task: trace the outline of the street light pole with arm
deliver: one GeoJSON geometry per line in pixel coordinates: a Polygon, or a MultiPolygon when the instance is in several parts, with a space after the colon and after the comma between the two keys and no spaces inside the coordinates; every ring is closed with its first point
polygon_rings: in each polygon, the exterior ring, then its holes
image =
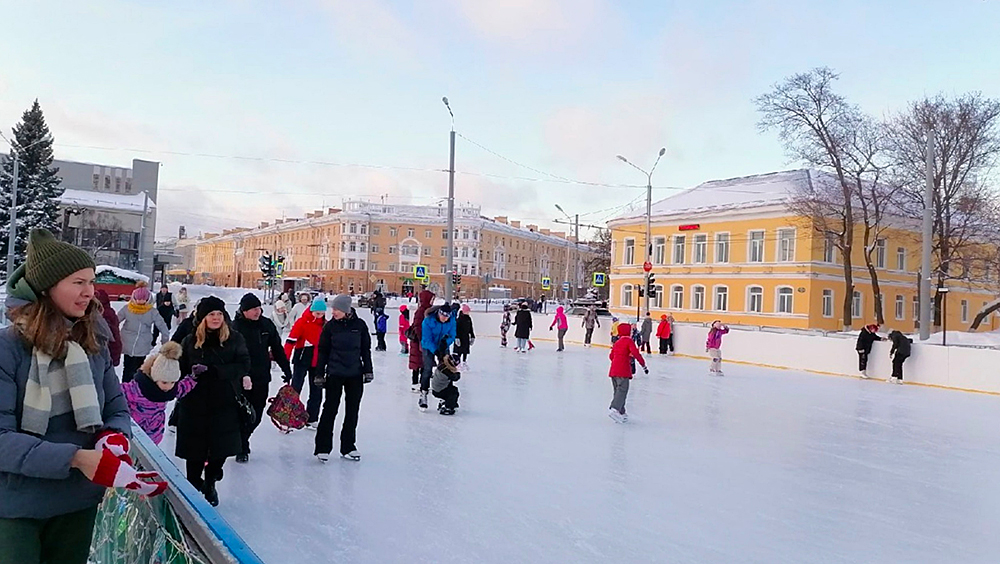
{"type": "MultiPolygon", "coordinates": [[[[648,172],[629,161],[623,155],[617,155],[618,159],[643,173],[647,178],[646,218],[646,257],[645,262],[651,263],[652,254],[651,231],[651,217],[652,185],[651,178],[659,161],[665,153],[665,148],[661,148],[653,165],[648,172]]],[[[645,282],[644,285],[646,289],[645,294],[645,310],[649,312],[650,306],[650,296],[648,284],[650,274],[647,271],[644,278],[645,282]]]]}

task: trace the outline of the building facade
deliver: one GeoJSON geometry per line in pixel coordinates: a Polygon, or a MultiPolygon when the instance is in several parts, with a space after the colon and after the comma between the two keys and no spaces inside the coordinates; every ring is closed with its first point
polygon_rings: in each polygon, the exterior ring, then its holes
{"type": "MultiPolygon", "coordinates": [[[[284,284],[333,292],[364,292],[379,288],[401,294],[419,290],[419,282],[414,279],[414,266],[424,265],[432,282],[444,286],[448,246],[447,209],[439,206],[389,205],[349,200],[342,207],[313,212],[302,218],[279,220],[250,229],[237,229],[202,236],[195,247],[195,271],[197,280],[222,286],[259,287],[263,282],[257,261],[264,254],[284,256],[284,284]]],[[[478,207],[460,206],[455,208],[454,266],[463,280],[455,295],[467,298],[486,297],[489,286],[510,289],[513,296],[563,296],[562,283],[568,280],[572,286],[586,282],[582,270],[591,251],[560,232],[553,232],[503,217],[483,218],[478,207]],[[553,287],[543,291],[541,279],[550,278],[553,287]]]]}
{"type": "MultiPolygon", "coordinates": [[[[650,305],[655,318],[669,311],[678,321],[709,322],[719,319],[731,324],[837,331],[843,328],[845,293],[843,262],[838,249],[815,230],[811,221],[788,211],[788,195],[817,179],[818,171],[796,170],[708,182],[655,203],[652,210],[652,264],[657,292],[650,305]]],[[[883,301],[885,325],[911,333],[918,325],[918,270],[920,266],[920,225],[898,217],[874,243],[873,258],[883,301]]],[[[645,259],[645,214],[627,214],[609,223],[613,235],[611,307],[617,313],[634,317],[643,304],[638,291],[644,280],[642,266],[645,259]]],[[[995,275],[984,267],[968,280],[949,282],[947,324],[948,330],[968,330],[977,312],[1000,293],[995,275]]],[[[875,321],[874,292],[863,254],[861,227],[857,231],[852,259],[854,286],[849,305],[854,329],[875,321]]],[[[992,315],[980,328],[984,331],[998,328],[998,320],[992,315]]]]}

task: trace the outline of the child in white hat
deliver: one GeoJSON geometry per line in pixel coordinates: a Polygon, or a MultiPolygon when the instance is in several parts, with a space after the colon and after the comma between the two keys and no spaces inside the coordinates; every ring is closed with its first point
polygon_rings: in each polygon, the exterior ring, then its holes
{"type": "Polygon", "coordinates": [[[123,384],[122,388],[127,400],[132,418],[146,433],[154,443],[159,444],[163,436],[165,420],[165,409],[168,402],[183,397],[196,386],[196,376],[207,369],[202,365],[195,365],[192,369],[193,373],[182,378],[179,361],[182,354],[182,348],[178,343],[171,341],[161,346],[158,352],[147,357],[131,381],[123,384]]]}

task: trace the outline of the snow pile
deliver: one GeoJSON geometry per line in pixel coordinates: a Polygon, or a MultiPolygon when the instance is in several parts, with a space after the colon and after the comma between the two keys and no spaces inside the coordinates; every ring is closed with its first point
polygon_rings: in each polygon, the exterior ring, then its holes
{"type": "MultiPolygon", "coordinates": [[[[1000,348],[1000,331],[971,333],[962,331],[947,331],[947,345],[978,347],[1000,348]]],[[[912,334],[908,336],[915,342],[919,342],[929,344],[942,345],[943,333],[939,332],[931,335],[927,341],[919,341],[919,334],[912,334]]]]}
{"type": "Polygon", "coordinates": [[[238,305],[242,297],[249,292],[255,293],[260,300],[265,303],[263,290],[240,288],[229,288],[204,285],[184,284],[177,282],[172,282],[168,284],[169,291],[176,295],[182,286],[186,287],[188,292],[190,308],[193,308],[195,303],[201,299],[208,296],[215,296],[221,299],[228,305],[238,305]]]}
{"type": "Polygon", "coordinates": [[[103,273],[109,273],[120,278],[137,282],[141,281],[149,284],[150,280],[149,277],[136,272],[107,265],[100,265],[96,267],[95,273],[99,276],[103,273]]]}
{"type": "MultiPolygon", "coordinates": [[[[74,189],[66,189],[59,199],[62,205],[67,205],[137,212],[141,214],[146,203],[144,193],[133,195],[114,194],[74,189]]],[[[148,207],[153,210],[156,206],[151,198],[148,202],[148,207]]]]}

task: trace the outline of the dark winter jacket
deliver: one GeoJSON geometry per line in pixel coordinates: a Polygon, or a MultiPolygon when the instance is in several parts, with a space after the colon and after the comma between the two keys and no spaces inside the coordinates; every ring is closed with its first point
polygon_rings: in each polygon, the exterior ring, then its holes
{"type": "Polygon", "coordinates": [[[463,313],[460,313],[456,322],[456,338],[454,352],[457,354],[470,354],[471,340],[475,338],[473,323],[471,316],[463,313]]]}
{"type": "Polygon", "coordinates": [[[171,340],[178,343],[182,343],[186,337],[194,332],[194,324],[195,316],[193,313],[180,322],[171,338],[171,340]]]}
{"type": "Polygon", "coordinates": [[[422,369],[423,363],[421,342],[422,336],[422,323],[425,317],[426,312],[434,301],[435,295],[428,290],[422,290],[418,297],[418,307],[414,313],[411,326],[416,334],[416,339],[410,341],[409,352],[408,365],[411,370],[422,369]]]}
{"type": "Polygon", "coordinates": [[[889,354],[894,355],[898,358],[905,358],[911,356],[911,348],[912,340],[898,331],[892,331],[889,336],[889,340],[893,343],[889,354]]]}
{"type": "MultiPolygon", "coordinates": [[[[70,468],[70,462],[78,449],[93,448],[97,433],[85,433],[77,430],[73,412],[51,418],[46,433],[43,437],[22,432],[20,428],[23,400],[33,352],[12,326],[0,330],[0,518],[29,518],[42,519],[80,511],[100,504],[106,489],[89,481],[78,471],[70,468]]],[[[88,357],[105,428],[131,436],[131,420],[128,407],[106,347],[102,346],[100,352],[88,357]]],[[[106,342],[110,337],[110,331],[100,318],[99,341],[106,342]]],[[[8,307],[12,307],[12,299],[8,297],[8,307]]]]}
{"type": "Polygon", "coordinates": [[[532,317],[530,311],[525,309],[519,309],[516,314],[514,324],[516,327],[515,334],[515,338],[522,339],[529,339],[532,327],[532,317]]]}
{"type": "Polygon", "coordinates": [[[104,319],[108,324],[112,335],[111,339],[108,343],[109,352],[114,366],[119,366],[121,359],[123,344],[119,328],[120,321],[115,310],[111,307],[109,295],[103,290],[97,290],[94,295],[102,305],[103,310],[102,315],[104,319]]]}
{"type": "Polygon", "coordinates": [[[448,321],[443,323],[438,318],[438,310],[447,307],[446,305],[429,308],[421,325],[421,348],[435,354],[441,351],[442,346],[446,349],[450,349],[456,337],[456,321],[453,315],[448,321]]]}
{"type": "Polygon", "coordinates": [[[319,343],[319,366],[323,367],[328,378],[359,378],[364,374],[373,373],[371,350],[371,340],[367,324],[358,317],[353,307],[351,312],[340,320],[332,319],[324,325],[319,343]]]}
{"type": "Polygon", "coordinates": [[[231,329],[229,339],[220,344],[216,332],[210,332],[201,349],[195,348],[196,335],[192,334],[184,339],[181,366],[182,374],[189,374],[193,365],[200,364],[207,366],[208,370],[199,376],[196,387],[178,402],[178,419],[175,456],[183,459],[192,460],[219,458],[234,456],[242,452],[242,444],[239,409],[236,396],[242,391],[242,377],[250,375],[250,359],[245,342],[240,332],[231,329]]]}
{"type": "Polygon", "coordinates": [[[282,345],[278,330],[272,321],[263,315],[256,321],[249,320],[238,312],[232,327],[244,337],[250,360],[250,375],[255,385],[265,385],[271,381],[271,365],[272,359],[277,363],[286,377],[291,379],[291,370],[289,362],[282,345]]]}
{"type": "Polygon", "coordinates": [[[859,334],[856,345],[856,350],[867,353],[871,352],[874,341],[879,341],[884,340],[876,333],[869,331],[867,327],[863,327],[859,334]]]}
{"type": "Polygon", "coordinates": [[[169,291],[165,293],[159,292],[156,293],[156,308],[162,317],[167,318],[174,316],[174,304],[172,295],[169,291]]]}

